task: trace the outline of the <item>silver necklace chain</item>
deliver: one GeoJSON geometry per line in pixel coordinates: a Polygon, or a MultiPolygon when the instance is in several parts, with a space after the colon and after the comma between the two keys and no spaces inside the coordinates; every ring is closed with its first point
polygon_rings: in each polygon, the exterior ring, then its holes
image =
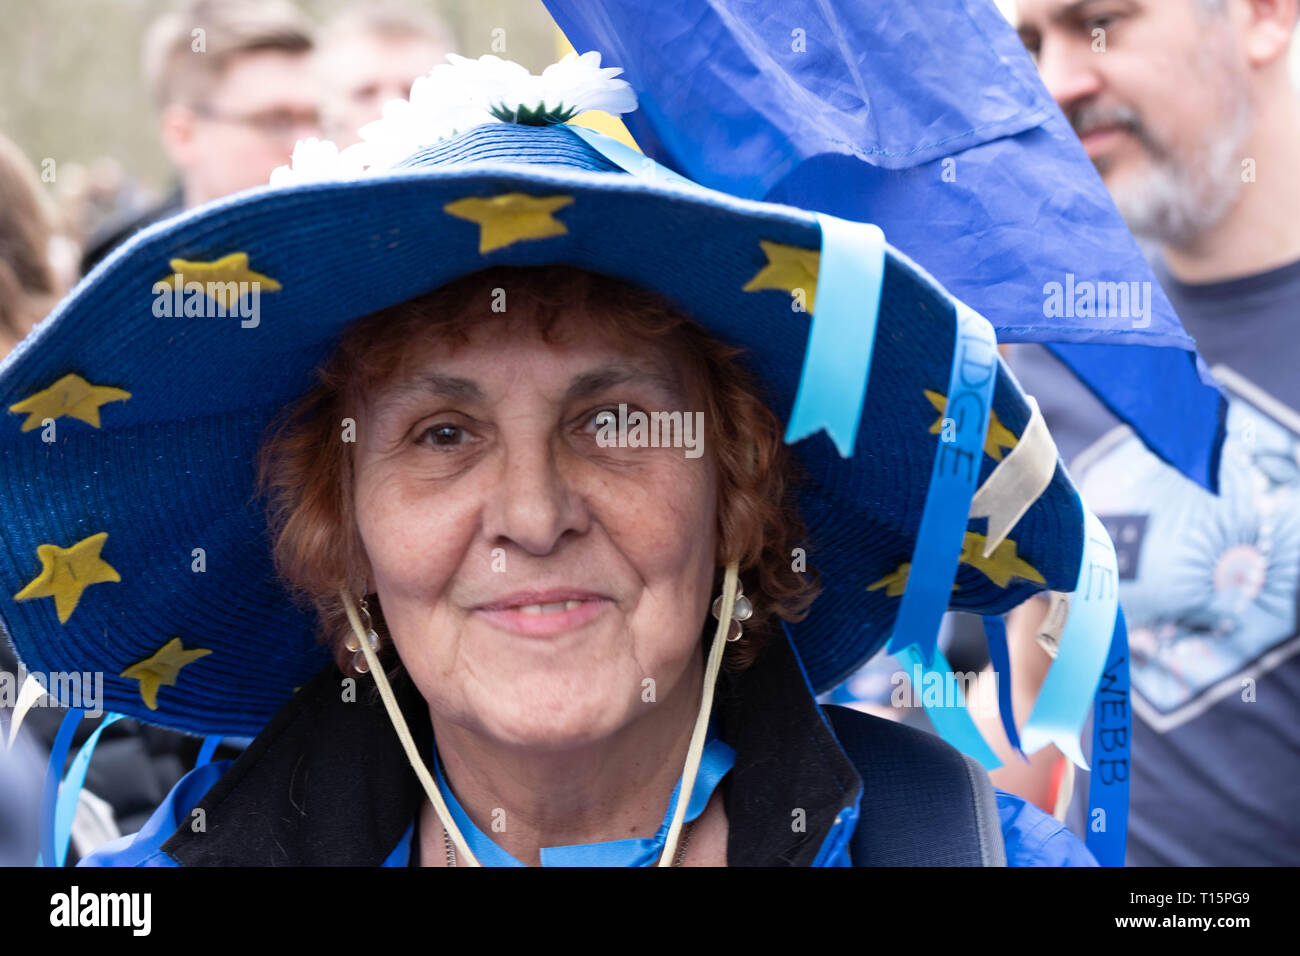
{"type": "MultiPolygon", "coordinates": [[[[681,839],[673,866],[681,867],[688,846],[695,821],[690,821],[685,824],[681,832],[681,839]]],[[[443,831],[446,854],[446,866],[451,867],[457,867],[457,861],[455,847],[445,826],[443,831]]]]}

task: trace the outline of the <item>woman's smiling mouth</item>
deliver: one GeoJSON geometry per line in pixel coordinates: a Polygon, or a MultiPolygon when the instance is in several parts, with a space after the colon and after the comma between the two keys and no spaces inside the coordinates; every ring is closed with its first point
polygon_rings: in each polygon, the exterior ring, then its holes
{"type": "Polygon", "coordinates": [[[595,593],[568,589],[555,589],[547,591],[521,591],[475,607],[473,611],[495,627],[517,635],[532,637],[551,637],[574,630],[588,623],[613,604],[611,599],[595,593]]]}

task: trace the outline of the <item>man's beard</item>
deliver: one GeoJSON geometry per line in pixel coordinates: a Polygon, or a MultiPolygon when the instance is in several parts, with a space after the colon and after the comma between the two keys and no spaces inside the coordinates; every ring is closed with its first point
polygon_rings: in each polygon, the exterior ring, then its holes
{"type": "MultiPolygon", "coordinates": [[[[1186,247],[1221,221],[1239,197],[1244,144],[1251,131],[1254,111],[1244,91],[1236,96],[1222,122],[1210,124],[1194,148],[1179,153],[1167,145],[1166,138],[1152,130],[1131,107],[1087,104],[1072,112],[1069,120],[1080,135],[1098,127],[1117,126],[1134,135],[1147,155],[1147,167],[1108,186],[1119,211],[1134,234],[1174,247],[1186,247]]],[[[1109,171],[1109,162],[1100,159],[1095,165],[1104,177],[1109,171]]],[[[1226,86],[1222,88],[1244,90],[1243,85],[1226,86]]]]}

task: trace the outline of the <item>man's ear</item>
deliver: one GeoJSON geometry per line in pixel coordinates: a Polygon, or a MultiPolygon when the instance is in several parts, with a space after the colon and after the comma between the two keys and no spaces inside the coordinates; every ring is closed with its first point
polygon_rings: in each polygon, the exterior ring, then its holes
{"type": "Polygon", "coordinates": [[[196,148],[196,125],[198,117],[188,106],[173,103],[163,108],[159,116],[159,136],[165,153],[174,167],[183,174],[193,165],[193,156],[196,148]]]}
{"type": "Polygon", "coordinates": [[[1263,67],[1285,58],[1295,33],[1300,12],[1300,0],[1245,0],[1247,22],[1242,25],[1245,32],[1245,45],[1247,58],[1253,67],[1263,67]]]}

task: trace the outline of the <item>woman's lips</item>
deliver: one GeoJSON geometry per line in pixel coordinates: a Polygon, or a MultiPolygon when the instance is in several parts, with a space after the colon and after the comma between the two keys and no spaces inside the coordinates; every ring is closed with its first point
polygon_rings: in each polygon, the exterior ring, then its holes
{"type": "Polygon", "coordinates": [[[577,629],[600,615],[613,601],[601,595],[571,590],[555,590],[546,592],[520,592],[474,608],[474,612],[491,624],[510,633],[531,637],[551,637],[577,629]]]}

